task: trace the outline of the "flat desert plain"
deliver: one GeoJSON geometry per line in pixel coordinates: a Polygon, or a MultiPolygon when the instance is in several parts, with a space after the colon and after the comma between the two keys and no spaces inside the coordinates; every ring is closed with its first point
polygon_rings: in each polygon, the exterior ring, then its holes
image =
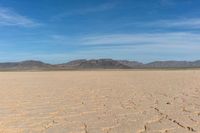
{"type": "Polygon", "coordinates": [[[105,71],[73,71],[41,72],[0,72],[0,133],[87,133],[171,133],[181,133],[200,132],[200,70],[162,70],[112,71],[105,71]]]}

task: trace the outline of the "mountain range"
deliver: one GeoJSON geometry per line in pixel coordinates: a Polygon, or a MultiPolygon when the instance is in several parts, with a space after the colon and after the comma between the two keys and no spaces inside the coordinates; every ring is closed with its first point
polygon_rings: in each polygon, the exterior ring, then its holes
{"type": "Polygon", "coordinates": [[[145,64],[140,62],[134,61],[123,60],[103,59],[94,59],[90,60],[82,59],[80,60],[74,60],[66,63],[60,64],[49,64],[39,61],[30,60],[18,62],[14,62],[0,63],[0,69],[1,71],[18,70],[73,70],[92,69],[154,69],[161,68],[159,69],[165,68],[163,69],[174,68],[200,68],[200,60],[196,61],[158,61],[147,63],[145,64]]]}

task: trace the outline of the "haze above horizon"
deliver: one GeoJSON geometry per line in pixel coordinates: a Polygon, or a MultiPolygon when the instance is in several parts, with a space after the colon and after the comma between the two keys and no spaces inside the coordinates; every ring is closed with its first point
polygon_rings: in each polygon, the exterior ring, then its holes
{"type": "Polygon", "coordinates": [[[60,63],[77,59],[110,58],[115,59],[136,60],[142,62],[149,62],[157,60],[200,60],[200,2],[199,0],[145,0],[85,0],[84,2],[81,0],[28,0],[0,0],[0,62],[5,62],[27,60],[40,60],[49,63],[60,63]]]}

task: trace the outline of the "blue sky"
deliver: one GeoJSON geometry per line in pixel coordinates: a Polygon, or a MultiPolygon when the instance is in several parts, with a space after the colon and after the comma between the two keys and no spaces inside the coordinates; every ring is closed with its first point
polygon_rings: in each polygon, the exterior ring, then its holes
{"type": "Polygon", "coordinates": [[[19,61],[32,59],[52,63],[60,63],[75,59],[81,59],[104,58],[123,59],[134,60],[144,62],[148,62],[158,60],[196,60],[200,59],[200,0],[83,0],[0,0],[0,62],[19,61]]]}

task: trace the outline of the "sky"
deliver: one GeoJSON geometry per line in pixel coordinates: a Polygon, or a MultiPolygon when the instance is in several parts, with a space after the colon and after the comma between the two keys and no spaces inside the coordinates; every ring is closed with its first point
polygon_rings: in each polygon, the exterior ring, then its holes
{"type": "Polygon", "coordinates": [[[159,60],[189,60],[191,61],[200,59],[200,0],[0,0],[0,62],[9,62],[27,60],[40,60],[49,63],[61,63],[77,59],[93,59],[106,58],[132,60],[139,61],[144,63],[159,60]]]}

